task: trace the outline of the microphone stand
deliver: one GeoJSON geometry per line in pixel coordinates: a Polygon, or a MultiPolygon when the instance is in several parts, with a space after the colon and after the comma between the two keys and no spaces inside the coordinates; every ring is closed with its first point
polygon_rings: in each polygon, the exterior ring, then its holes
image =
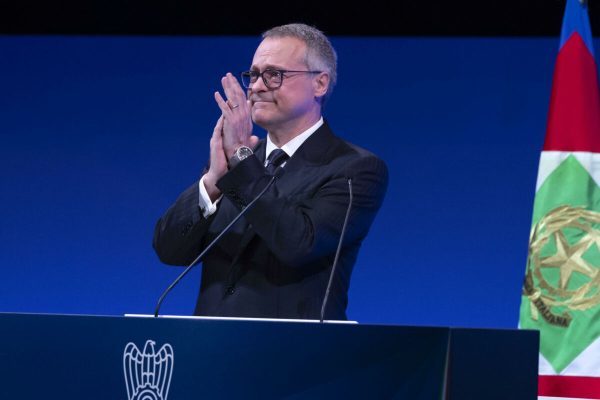
{"type": "Polygon", "coordinates": [[[349,217],[353,200],[352,179],[348,177],[349,202],[344,221],[337,248],[328,283],[324,297],[321,310],[320,319],[320,323],[324,323],[324,316],[329,295],[338,260],[342,245],[343,240],[346,230],[347,224],[349,217]]]}

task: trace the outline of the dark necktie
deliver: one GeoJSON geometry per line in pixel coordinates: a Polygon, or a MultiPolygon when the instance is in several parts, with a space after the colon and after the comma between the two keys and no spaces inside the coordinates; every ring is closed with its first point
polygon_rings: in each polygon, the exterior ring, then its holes
{"type": "Polygon", "coordinates": [[[276,169],[288,159],[290,158],[283,150],[279,149],[274,149],[269,155],[267,160],[266,170],[269,175],[273,175],[276,169]]]}

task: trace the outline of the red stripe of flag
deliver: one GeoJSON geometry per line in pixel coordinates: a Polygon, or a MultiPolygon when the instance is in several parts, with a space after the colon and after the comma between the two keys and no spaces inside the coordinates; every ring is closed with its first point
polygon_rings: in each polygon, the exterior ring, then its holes
{"type": "Polygon", "coordinates": [[[590,399],[600,399],[600,377],[563,376],[553,375],[555,376],[546,376],[540,375],[538,382],[538,396],[563,397],[579,398],[590,399]]]}
{"type": "Polygon", "coordinates": [[[600,101],[598,87],[598,79],[595,60],[578,32],[574,32],[561,49],[558,55],[555,67],[544,150],[600,152],[600,101]]]}

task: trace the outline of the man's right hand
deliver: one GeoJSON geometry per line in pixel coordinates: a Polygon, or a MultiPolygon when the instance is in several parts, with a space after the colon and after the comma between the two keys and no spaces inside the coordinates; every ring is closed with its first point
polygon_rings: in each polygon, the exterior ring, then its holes
{"type": "Polygon", "coordinates": [[[222,131],[223,129],[224,118],[222,115],[218,120],[214,129],[210,142],[210,166],[208,172],[204,175],[203,180],[206,190],[212,202],[216,201],[220,197],[221,193],[216,184],[221,177],[227,173],[228,169],[228,162],[223,147],[222,131]]]}

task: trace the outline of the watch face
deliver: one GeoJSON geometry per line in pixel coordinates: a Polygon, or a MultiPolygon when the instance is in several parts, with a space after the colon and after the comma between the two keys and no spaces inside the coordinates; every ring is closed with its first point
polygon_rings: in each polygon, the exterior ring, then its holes
{"type": "Polygon", "coordinates": [[[240,162],[246,158],[253,154],[253,151],[249,148],[245,146],[242,146],[236,150],[234,154],[229,161],[229,164],[230,168],[234,167],[240,162]]]}
{"type": "Polygon", "coordinates": [[[249,148],[245,146],[243,146],[238,149],[237,148],[236,154],[239,159],[242,160],[248,157],[253,154],[252,150],[249,148]]]}

